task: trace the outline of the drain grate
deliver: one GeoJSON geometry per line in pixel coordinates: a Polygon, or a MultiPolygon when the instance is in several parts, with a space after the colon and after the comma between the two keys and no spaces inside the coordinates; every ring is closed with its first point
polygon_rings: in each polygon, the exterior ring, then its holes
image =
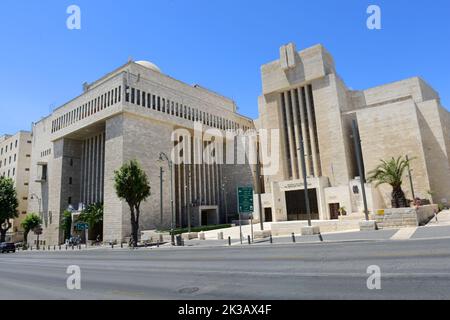
{"type": "Polygon", "coordinates": [[[187,287],[189,288],[184,288],[179,290],[178,292],[182,294],[192,294],[198,292],[200,289],[197,287],[187,287]]]}

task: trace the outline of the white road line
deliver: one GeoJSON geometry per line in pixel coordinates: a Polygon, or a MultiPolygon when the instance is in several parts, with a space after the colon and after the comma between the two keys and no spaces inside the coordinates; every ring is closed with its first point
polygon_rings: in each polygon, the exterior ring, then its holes
{"type": "Polygon", "coordinates": [[[414,234],[417,231],[418,227],[412,227],[408,228],[405,228],[401,229],[395,234],[391,237],[391,240],[409,240],[414,234]]]}

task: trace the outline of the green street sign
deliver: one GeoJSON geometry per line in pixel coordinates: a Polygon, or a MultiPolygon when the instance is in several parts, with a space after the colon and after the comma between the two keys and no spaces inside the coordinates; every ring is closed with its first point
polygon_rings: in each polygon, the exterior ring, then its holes
{"type": "Polygon", "coordinates": [[[239,187],[238,190],[238,201],[239,213],[253,213],[254,211],[253,189],[252,187],[239,187]]]}
{"type": "Polygon", "coordinates": [[[82,231],[87,230],[89,229],[89,225],[86,223],[77,223],[75,227],[77,231],[82,231]]]}

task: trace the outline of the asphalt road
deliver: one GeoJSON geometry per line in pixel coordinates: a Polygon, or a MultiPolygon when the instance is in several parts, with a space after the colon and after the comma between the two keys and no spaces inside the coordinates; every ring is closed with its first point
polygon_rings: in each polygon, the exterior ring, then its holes
{"type": "Polygon", "coordinates": [[[0,255],[0,299],[190,299],[227,299],[231,300],[254,299],[450,299],[450,239],[435,240],[381,241],[361,241],[341,243],[307,244],[281,244],[269,246],[264,245],[240,247],[206,247],[127,250],[103,250],[64,252],[29,252],[0,255]],[[67,267],[71,265],[78,265],[81,270],[81,290],[67,290],[66,283],[68,276],[67,267]],[[367,285],[367,267],[377,265],[381,270],[381,290],[368,290],[367,285]]]}

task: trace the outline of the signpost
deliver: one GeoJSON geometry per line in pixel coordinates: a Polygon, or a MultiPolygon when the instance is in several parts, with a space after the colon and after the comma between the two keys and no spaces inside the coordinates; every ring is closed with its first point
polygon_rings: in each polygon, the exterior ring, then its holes
{"type": "Polygon", "coordinates": [[[86,245],[87,247],[88,241],[88,236],[89,224],[81,222],[80,222],[76,224],[75,227],[77,231],[85,231],[85,237],[86,245]]]}
{"type": "Polygon", "coordinates": [[[237,194],[238,192],[238,211],[239,215],[240,233],[240,238],[241,244],[243,243],[242,238],[242,214],[253,214],[254,210],[254,203],[253,196],[254,192],[252,187],[238,187],[237,194]]]}

